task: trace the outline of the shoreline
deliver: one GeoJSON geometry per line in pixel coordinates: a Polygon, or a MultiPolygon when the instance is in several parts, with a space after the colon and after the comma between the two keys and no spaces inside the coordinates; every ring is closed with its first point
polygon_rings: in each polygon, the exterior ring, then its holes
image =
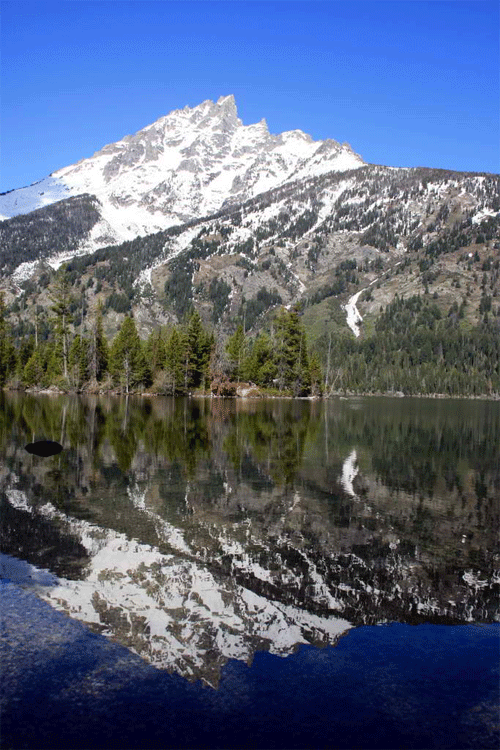
{"type": "Polygon", "coordinates": [[[208,399],[245,400],[280,399],[307,401],[327,401],[334,398],[338,398],[343,400],[359,398],[386,398],[409,399],[413,398],[443,400],[474,400],[495,402],[500,401],[500,394],[482,394],[476,395],[432,393],[418,393],[406,394],[400,391],[384,392],[365,392],[335,391],[327,395],[303,396],[295,396],[285,393],[281,394],[261,392],[250,394],[220,395],[204,392],[193,392],[183,395],[175,395],[149,391],[131,391],[127,394],[119,389],[62,389],[56,386],[51,386],[47,388],[10,388],[5,386],[0,390],[12,393],[21,393],[39,395],[76,395],[154,397],[173,398],[204,398],[208,399]]]}

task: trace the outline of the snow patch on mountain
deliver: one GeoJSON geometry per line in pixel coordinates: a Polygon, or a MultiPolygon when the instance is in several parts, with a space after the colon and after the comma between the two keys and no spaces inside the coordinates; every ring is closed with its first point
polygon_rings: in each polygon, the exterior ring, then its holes
{"type": "Polygon", "coordinates": [[[35,271],[39,264],[39,260],[34,260],[36,261],[25,262],[21,264],[16,268],[11,277],[12,284],[18,285],[27,280],[33,275],[35,271]]]}
{"type": "Polygon", "coordinates": [[[486,219],[497,216],[499,212],[488,209],[483,209],[485,210],[480,211],[473,216],[471,220],[473,224],[477,224],[486,219]]]}
{"type": "Polygon", "coordinates": [[[75,191],[62,180],[57,177],[50,176],[29,186],[13,190],[0,195],[0,220],[27,213],[80,193],[78,189],[75,191]]]}
{"type": "Polygon", "coordinates": [[[354,334],[356,338],[360,336],[360,324],[362,323],[363,319],[357,308],[356,304],[360,296],[365,290],[364,288],[349,298],[348,302],[343,307],[346,312],[346,320],[347,324],[354,334]]]}

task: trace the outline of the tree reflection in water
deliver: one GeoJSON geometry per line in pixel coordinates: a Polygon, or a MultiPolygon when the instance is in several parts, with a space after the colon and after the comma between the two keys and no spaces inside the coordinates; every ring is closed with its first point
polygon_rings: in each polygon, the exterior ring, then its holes
{"type": "MultiPolygon", "coordinates": [[[[367,399],[320,402],[280,400],[245,400],[42,396],[3,393],[0,397],[0,437],[5,458],[0,477],[2,496],[1,544],[13,576],[14,557],[55,574],[58,585],[34,587],[45,600],[113,637],[157,665],[216,686],[222,663],[233,657],[250,662],[258,649],[286,655],[303,643],[332,644],[351,626],[389,621],[451,623],[498,620],[498,562],[500,404],[485,402],[367,399]],[[26,453],[24,445],[41,437],[62,442],[64,452],[44,459],[26,453]]],[[[32,587],[25,567],[18,569],[19,582],[32,587]]]]}

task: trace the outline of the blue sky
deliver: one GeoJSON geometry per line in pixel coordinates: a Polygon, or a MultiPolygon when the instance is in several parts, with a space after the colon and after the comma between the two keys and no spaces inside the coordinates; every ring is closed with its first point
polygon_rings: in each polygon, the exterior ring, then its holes
{"type": "Polygon", "coordinates": [[[142,128],[173,109],[234,93],[240,117],[246,125],[265,117],[272,133],[299,128],[319,139],[330,138],[348,142],[367,162],[397,166],[426,166],[471,171],[499,172],[499,3],[480,0],[465,3],[460,0],[339,1],[307,2],[283,0],[279,2],[131,0],[67,0],[59,2],[2,1],[2,128],[1,191],[21,187],[92,154],[106,144],[142,128]]]}

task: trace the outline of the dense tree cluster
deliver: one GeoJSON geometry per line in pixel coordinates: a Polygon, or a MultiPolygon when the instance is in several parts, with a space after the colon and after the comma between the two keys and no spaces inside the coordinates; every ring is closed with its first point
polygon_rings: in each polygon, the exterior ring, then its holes
{"type": "Polygon", "coordinates": [[[331,296],[339,296],[348,290],[350,283],[354,284],[358,283],[358,277],[356,273],[357,267],[357,260],[347,260],[337,265],[335,269],[334,276],[331,282],[323,285],[314,291],[307,299],[307,305],[313,305],[319,303],[324,299],[331,296]]]}
{"type": "MultiPolygon", "coordinates": [[[[174,395],[186,394],[197,388],[209,389],[214,381],[221,383],[243,381],[297,396],[337,392],[401,392],[409,394],[443,393],[451,395],[500,394],[500,308],[494,305],[485,282],[479,310],[480,322],[474,329],[464,319],[466,297],[460,305],[455,301],[446,314],[428,295],[395,300],[379,313],[372,335],[356,340],[350,334],[324,335],[318,342],[320,356],[310,350],[298,308],[286,309],[281,307],[273,318],[267,320],[271,327],[250,338],[247,332],[255,323],[258,314],[281,302],[278,294],[263,289],[241,309],[240,323],[234,334],[225,340],[221,331],[216,335],[204,326],[199,314],[191,308],[181,324],[153,332],[147,341],[140,340],[133,318],[127,315],[113,341],[108,343],[103,335],[102,308],[95,310],[85,331],[75,326],[77,306],[73,295],[68,267],[63,267],[57,274],[50,288],[52,318],[45,318],[43,308],[36,309],[34,333],[9,330],[4,302],[0,300],[0,385],[48,386],[53,385],[72,388],[118,388],[125,392],[152,387],[154,391],[174,395]]],[[[339,279],[356,271],[355,260],[338,264],[339,279]]],[[[484,274],[495,273],[495,261],[484,274]]]]}
{"type": "Polygon", "coordinates": [[[426,297],[415,296],[406,300],[397,298],[382,312],[376,323],[374,334],[361,340],[355,340],[350,336],[322,337],[320,344],[326,363],[325,383],[327,392],[401,392],[408,394],[489,395],[500,394],[500,320],[493,318],[486,313],[475,328],[462,326],[463,310],[456,303],[452,305],[447,315],[443,315],[439,307],[426,297]]]}
{"type": "Polygon", "coordinates": [[[151,387],[157,392],[173,395],[182,395],[197,389],[209,389],[214,381],[223,382],[247,380],[257,385],[296,395],[320,394],[322,376],[318,359],[308,348],[304,329],[297,310],[280,309],[273,322],[270,333],[261,332],[253,341],[245,334],[241,324],[227,341],[204,326],[199,313],[192,309],[181,324],[153,332],[146,341],[141,341],[133,318],[127,314],[112,342],[107,342],[103,333],[101,306],[93,314],[90,330],[75,332],[71,310],[73,301],[68,269],[63,266],[56,276],[51,291],[53,317],[47,322],[48,335],[44,339],[40,336],[37,316],[34,336],[23,337],[15,347],[12,332],[8,330],[5,306],[2,301],[0,307],[0,385],[49,386],[78,389],[117,388],[126,393],[151,387]]]}
{"type": "Polygon", "coordinates": [[[41,260],[60,252],[70,253],[77,250],[78,244],[85,239],[92,228],[99,219],[98,202],[95,197],[88,195],[80,195],[58,202],[44,208],[0,222],[0,246],[2,250],[0,270],[2,274],[10,274],[23,262],[41,260]]]}
{"type": "Polygon", "coordinates": [[[256,296],[248,300],[243,300],[240,312],[241,317],[245,317],[245,325],[246,329],[252,329],[260,316],[271,307],[282,304],[282,299],[275,288],[270,291],[261,286],[256,296]]]}

